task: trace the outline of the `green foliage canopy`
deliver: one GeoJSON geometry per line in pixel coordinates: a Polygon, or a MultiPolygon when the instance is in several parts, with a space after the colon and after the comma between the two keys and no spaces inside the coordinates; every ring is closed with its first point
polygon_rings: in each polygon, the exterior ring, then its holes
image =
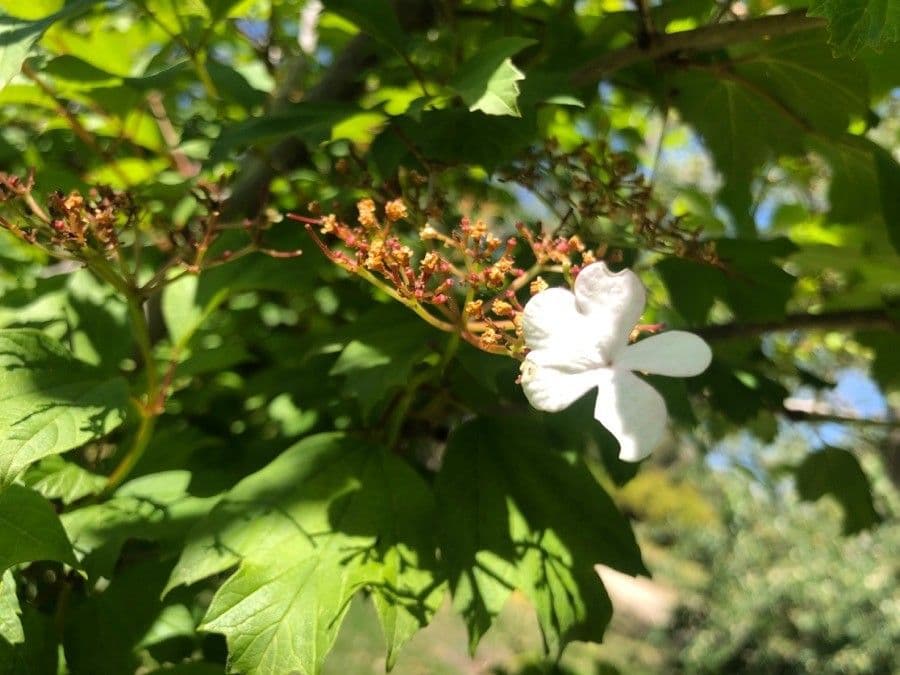
{"type": "MultiPolygon", "coordinates": [[[[0,673],[195,672],[320,673],[351,603],[371,599],[384,631],[388,669],[446,599],[463,618],[473,652],[511,594],[520,591],[534,606],[547,652],[556,655],[572,640],[601,641],[613,611],[594,564],[636,575],[648,573],[629,521],[608,493],[640,469],[618,460],[615,440],[592,420],[587,400],[551,416],[530,409],[516,383],[521,305],[544,283],[564,285],[593,258],[640,272],[651,299],[640,330],[691,328],[714,345],[714,365],[695,379],[657,383],[673,420],[668,455],[704,452],[737,429],[770,438],[778,422],[848,421],[849,413],[786,405],[796,391],[827,392],[833,383],[815,355],[871,363],[871,375],[889,401],[900,381],[895,335],[900,315],[900,103],[900,9],[896,0],[786,2],[788,12],[774,13],[769,2],[562,0],[436,3],[429,0],[125,0],[0,0],[0,597],[0,673]]],[[[847,533],[877,527],[881,517],[853,448],[827,448],[788,467],[803,499],[837,498],[847,533]]]]}

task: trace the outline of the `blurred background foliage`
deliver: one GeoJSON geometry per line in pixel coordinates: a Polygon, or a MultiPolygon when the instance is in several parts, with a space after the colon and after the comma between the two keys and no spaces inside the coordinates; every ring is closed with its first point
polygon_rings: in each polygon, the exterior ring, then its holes
{"type": "MultiPolygon", "coordinates": [[[[340,545],[368,547],[379,569],[355,561],[369,594],[327,588],[317,597],[330,613],[301,672],[316,672],[335,638],[325,672],[377,672],[396,659],[396,672],[749,673],[897,673],[900,444],[898,421],[900,286],[900,8],[895,0],[828,1],[354,0],[0,0],[0,171],[23,176],[34,169],[36,202],[105,184],[128,192],[138,207],[121,244],[135,277],[145,284],[195,237],[214,211],[236,228],[221,232],[209,256],[242,251],[238,259],[180,277],[144,298],[151,351],[136,351],[131,300],[79,264],[58,260],[0,229],[0,330],[40,329],[33,346],[71,386],[103,384],[105,395],[77,412],[98,428],[54,441],[25,467],[11,464],[9,414],[0,413],[0,483],[0,515],[13,524],[26,512],[47,539],[17,557],[0,548],[0,673],[222,673],[229,645],[239,672],[285,672],[298,666],[286,649],[266,661],[251,646],[264,613],[239,610],[240,600],[273,587],[263,568],[291,557],[274,555],[269,505],[325,526],[340,545]],[[330,263],[284,213],[336,212],[349,220],[362,197],[406,199],[412,213],[402,235],[420,256],[419,226],[453,227],[462,216],[485,219],[499,236],[510,236],[518,220],[575,235],[642,274],[651,298],[643,321],[694,330],[712,343],[716,359],[706,374],[686,381],[653,379],[669,406],[673,432],[663,447],[639,467],[618,462],[615,441],[591,419],[591,400],[552,416],[529,411],[516,383],[517,363],[462,344],[438,379],[432,377],[449,340],[391,299],[330,263]],[[308,476],[287,447],[328,431],[381,435],[403,400],[397,461],[387,458],[379,492],[351,459],[344,479],[357,482],[374,515],[335,526],[334,508],[345,494],[308,476]],[[516,552],[493,544],[467,550],[468,496],[482,494],[461,468],[439,472],[450,434],[451,456],[500,458],[485,471],[512,515],[498,536],[516,552]],[[454,583],[454,602],[428,595],[418,572],[445,580],[419,546],[431,528],[448,537],[439,546],[468,553],[453,571],[475,575],[476,552],[497,575],[467,596],[454,583]],[[137,463],[120,475],[121,458],[145,427],[129,403],[146,392],[152,370],[169,388],[137,463]],[[653,581],[600,572],[616,611],[602,646],[573,641],[557,664],[542,652],[588,634],[598,640],[610,616],[603,590],[585,559],[632,573],[647,567],[653,581]],[[423,598],[412,610],[371,579],[393,566],[423,598]],[[294,501],[287,465],[324,498],[316,504],[294,501]],[[454,442],[452,432],[469,423],[498,448],[454,442]],[[581,152],[597,163],[584,184],[565,160],[581,152]],[[566,593],[531,583],[553,563],[566,593]],[[369,529],[397,521],[397,542],[369,529]],[[228,543],[212,552],[202,548],[207,534],[228,543]],[[245,524],[222,523],[246,507],[245,524]],[[387,484],[410,501],[397,508],[387,484]],[[713,241],[717,265],[700,254],[713,241]]],[[[0,366],[12,373],[22,344],[3,343],[0,366]]],[[[351,563],[335,558],[321,577],[343,579],[351,563]]],[[[302,625],[312,601],[272,625],[302,625]]],[[[0,545],[19,545],[10,525],[0,545]]],[[[33,221],[3,205],[4,218],[33,221]]]]}

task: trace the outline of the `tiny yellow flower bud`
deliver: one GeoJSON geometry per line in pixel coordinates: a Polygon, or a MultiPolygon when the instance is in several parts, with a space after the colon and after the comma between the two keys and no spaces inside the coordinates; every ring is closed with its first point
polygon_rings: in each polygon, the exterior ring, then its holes
{"type": "Polygon", "coordinates": [[[383,239],[377,238],[371,242],[365,261],[363,263],[366,268],[371,270],[376,269],[382,269],[384,262],[384,243],[383,239]]]}
{"type": "Polygon", "coordinates": [[[513,313],[513,308],[511,304],[503,300],[495,299],[492,304],[492,312],[498,316],[505,317],[510,317],[513,313]]]}
{"type": "Polygon", "coordinates": [[[501,338],[500,334],[493,328],[489,327],[480,334],[480,343],[485,346],[490,346],[498,344],[501,338]]]}
{"type": "Polygon", "coordinates": [[[545,280],[544,281],[542,277],[538,276],[531,282],[530,287],[530,291],[531,295],[535,295],[549,288],[549,286],[545,280]]]}
{"type": "Polygon", "coordinates": [[[333,233],[336,231],[338,222],[335,214],[328,214],[322,217],[321,222],[320,233],[325,234],[333,233]]]}
{"type": "Polygon", "coordinates": [[[464,312],[467,316],[473,316],[478,315],[481,313],[483,305],[483,301],[479,299],[465,303],[464,312]]]}
{"type": "Polygon", "coordinates": [[[363,226],[367,228],[372,228],[377,226],[377,220],[375,216],[375,205],[372,199],[367,198],[359,201],[357,204],[358,214],[358,222],[363,226]]]}
{"type": "Polygon", "coordinates": [[[403,200],[398,198],[389,202],[385,206],[385,214],[389,221],[394,222],[407,217],[408,213],[407,208],[403,200]]]}
{"type": "Polygon", "coordinates": [[[420,265],[422,270],[431,273],[436,271],[440,262],[440,258],[434,251],[429,251],[423,258],[420,265]]]}

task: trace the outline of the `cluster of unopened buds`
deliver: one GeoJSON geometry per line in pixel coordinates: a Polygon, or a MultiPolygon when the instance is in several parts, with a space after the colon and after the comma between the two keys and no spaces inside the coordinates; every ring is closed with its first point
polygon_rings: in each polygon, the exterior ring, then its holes
{"type": "Polygon", "coordinates": [[[556,237],[549,234],[536,234],[520,222],[514,236],[500,237],[492,232],[484,221],[464,218],[447,233],[430,224],[424,226],[407,243],[398,231],[398,223],[408,218],[408,209],[401,199],[390,200],[383,206],[383,217],[379,218],[375,202],[369,198],[358,201],[356,223],[348,224],[332,213],[314,218],[292,214],[288,217],[303,223],[319,247],[330,260],[348,271],[365,279],[414,311],[433,326],[448,332],[458,332],[462,338],[484,351],[524,358],[523,323],[523,301],[548,287],[541,274],[560,273],[572,280],[582,267],[605,256],[614,261],[618,252],[588,249],[578,236],[556,237]],[[525,268],[517,261],[528,258],[529,265],[525,268]]]}
{"type": "Polygon", "coordinates": [[[32,176],[24,179],[8,174],[0,174],[0,201],[7,203],[22,202],[26,218],[12,218],[0,213],[0,227],[30,244],[43,247],[57,258],[74,258],[81,254],[98,254],[104,257],[115,257],[119,244],[119,235],[125,225],[133,219],[136,210],[130,195],[103,187],[91,189],[87,196],[75,191],[68,194],[56,191],[48,196],[46,208],[39,205],[32,195],[34,184],[32,176]]]}
{"type": "Polygon", "coordinates": [[[77,191],[51,193],[41,205],[35,197],[35,185],[32,173],[23,178],[0,171],[0,227],[20,239],[42,250],[50,257],[82,263],[119,288],[129,287],[140,296],[149,296],[182,274],[194,274],[254,252],[280,258],[299,256],[300,250],[282,251],[266,248],[262,241],[263,234],[279,216],[268,211],[256,219],[233,224],[224,222],[220,214],[223,199],[221,185],[200,183],[195,187],[195,198],[202,207],[194,218],[182,227],[173,227],[169,221],[155,223],[136,204],[132,194],[102,186],[93,188],[83,194],[77,191]],[[139,258],[139,249],[148,243],[164,254],[164,260],[148,280],[138,283],[139,269],[130,270],[121,262],[130,255],[139,258]],[[235,250],[221,246],[220,237],[229,230],[239,230],[245,233],[244,244],[235,250]]]}
{"type": "Polygon", "coordinates": [[[52,193],[48,200],[50,239],[52,244],[60,249],[77,251],[88,247],[100,251],[111,253],[119,247],[119,230],[122,224],[128,221],[134,212],[134,206],[128,194],[106,188],[92,189],[87,199],[78,192],[72,192],[67,195],[61,192],[52,193]]]}

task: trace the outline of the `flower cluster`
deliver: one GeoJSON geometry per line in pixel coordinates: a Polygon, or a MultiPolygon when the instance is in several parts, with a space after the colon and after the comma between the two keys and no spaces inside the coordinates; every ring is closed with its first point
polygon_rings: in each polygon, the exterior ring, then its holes
{"type": "Polygon", "coordinates": [[[410,308],[431,324],[442,330],[459,333],[461,337],[482,350],[523,358],[525,353],[522,324],[525,299],[549,286],[541,275],[555,273],[574,278],[580,268],[604,256],[614,262],[618,252],[602,248],[590,250],[578,236],[563,237],[534,232],[521,223],[516,225],[514,236],[501,237],[494,233],[483,220],[464,218],[447,233],[428,223],[405,240],[397,231],[399,222],[409,217],[403,200],[395,199],[384,203],[381,219],[374,201],[366,197],[356,204],[356,222],[349,225],[333,214],[312,218],[291,214],[290,218],[305,223],[310,234],[327,257],[346,270],[367,280],[410,308]]]}
{"type": "Polygon", "coordinates": [[[36,197],[33,174],[24,178],[0,172],[0,228],[55,258],[81,263],[118,288],[145,297],[159,290],[179,274],[197,274],[206,269],[256,251],[279,257],[299,256],[299,251],[274,251],[263,247],[262,236],[275,219],[269,213],[255,220],[234,224],[224,223],[220,215],[224,192],[218,184],[198,184],[194,195],[199,206],[198,212],[190,222],[178,228],[167,221],[155,222],[149,213],[139,208],[132,194],[103,186],[92,188],[86,193],[76,191],[51,193],[42,205],[36,197]],[[151,245],[163,254],[163,261],[146,281],[146,269],[139,269],[140,248],[151,245]],[[235,249],[228,249],[222,242],[227,231],[236,229],[244,232],[243,245],[235,249]],[[132,257],[135,264],[130,268],[124,262],[132,257]]]}
{"type": "Polygon", "coordinates": [[[123,227],[131,224],[135,214],[135,207],[129,194],[112,190],[108,188],[92,189],[87,199],[78,192],[73,191],[67,195],[57,191],[50,195],[48,202],[48,210],[50,218],[51,243],[60,249],[74,251],[89,248],[112,255],[119,247],[119,232],[123,227]]]}

